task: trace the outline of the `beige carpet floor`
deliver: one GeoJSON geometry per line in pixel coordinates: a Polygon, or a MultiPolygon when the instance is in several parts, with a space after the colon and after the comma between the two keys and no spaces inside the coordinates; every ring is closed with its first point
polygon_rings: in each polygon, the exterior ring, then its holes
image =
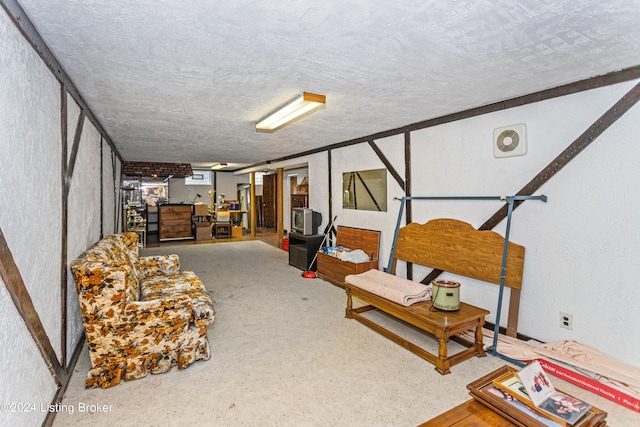
{"type": "MultiPolygon", "coordinates": [[[[357,322],[344,317],[346,297],[342,289],[320,279],[304,279],[297,268],[289,266],[287,253],[260,241],[246,241],[218,244],[167,246],[143,250],[142,255],[176,253],[180,255],[182,268],[195,271],[202,279],[214,300],[217,314],[215,322],[208,329],[212,358],[208,361],[200,361],[185,370],[174,369],[168,373],[150,376],[106,389],[84,389],[84,380],[90,365],[86,349],[82,351],[53,426],[178,426],[191,425],[214,426],[415,426],[468,399],[466,384],[508,363],[497,357],[474,358],[453,367],[451,375],[441,376],[429,363],[357,322]]],[[[639,425],[640,415],[558,379],[553,379],[557,387],[576,395],[609,412],[608,424],[619,426],[639,425]]],[[[412,329],[402,328],[415,342],[435,352],[438,346],[433,339],[412,329]]],[[[392,325],[396,322],[379,315],[381,321],[392,325]]]]}

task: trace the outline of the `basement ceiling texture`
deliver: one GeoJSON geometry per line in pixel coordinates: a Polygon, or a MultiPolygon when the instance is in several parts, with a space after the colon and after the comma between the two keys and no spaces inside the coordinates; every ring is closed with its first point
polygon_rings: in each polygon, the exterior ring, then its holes
{"type": "Polygon", "coordinates": [[[223,161],[237,167],[276,159],[392,129],[409,124],[588,78],[640,64],[640,0],[233,0],[199,0],[183,2],[164,0],[18,0],[126,161],[188,162],[197,167],[223,161]],[[327,107],[273,133],[255,132],[255,122],[304,91],[327,95],[327,107]]]}

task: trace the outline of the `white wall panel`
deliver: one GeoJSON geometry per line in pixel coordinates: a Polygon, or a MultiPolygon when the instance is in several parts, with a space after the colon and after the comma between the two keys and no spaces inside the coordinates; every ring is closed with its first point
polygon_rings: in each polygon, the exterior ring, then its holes
{"type": "MultiPolygon", "coordinates": [[[[337,224],[341,225],[381,231],[380,268],[387,266],[394,231],[397,220],[400,202],[393,199],[404,197],[404,192],[390,173],[387,173],[387,212],[347,209],[343,209],[343,187],[342,174],[347,172],[376,169],[384,169],[385,165],[367,142],[355,145],[333,150],[332,161],[333,178],[332,183],[332,199],[334,215],[338,215],[337,224]]],[[[404,135],[397,135],[384,139],[375,141],[378,146],[395,168],[398,173],[404,178],[404,135]]]]}
{"type": "MultiPolygon", "coordinates": [[[[640,147],[636,142],[640,131],[640,106],[632,109],[534,194],[547,194],[549,202],[528,201],[514,211],[510,238],[526,248],[523,288],[518,332],[549,342],[564,339],[576,339],[625,362],[640,366],[640,330],[621,326],[638,322],[635,308],[640,304],[640,292],[634,284],[640,269],[640,230],[636,224],[640,208],[637,196],[640,192],[640,147]],[[573,330],[560,329],[560,312],[574,314],[573,330]]],[[[411,132],[412,196],[495,196],[515,194],[637,83],[628,82],[562,97],[411,132]],[[493,155],[493,129],[517,123],[527,123],[528,152],[525,156],[497,159],[493,155]]],[[[388,213],[341,210],[341,174],[346,171],[384,167],[367,143],[333,150],[332,179],[333,208],[339,224],[382,230],[381,266],[387,265],[397,218],[399,203],[391,199],[404,195],[389,174],[388,213]]],[[[417,201],[413,202],[413,222],[423,223],[439,217],[457,218],[479,227],[504,204],[499,201],[417,201]]],[[[454,278],[461,281],[461,300],[489,309],[488,321],[495,322],[499,287],[491,284],[445,274],[442,278],[454,278]]],[[[376,142],[401,174],[403,170],[403,134],[376,142]]],[[[431,269],[414,267],[414,280],[421,280],[431,269]]],[[[509,293],[507,289],[500,324],[506,325],[509,293]]],[[[504,236],[507,221],[503,221],[493,230],[504,236]]],[[[399,265],[399,274],[405,274],[405,268],[399,265]]]]}
{"type": "Polygon", "coordinates": [[[0,426],[23,426],[27,427],[41,425],[45,418],[47,406],[51,401],[56,391],[56,385],[36,344],[11,299],[4,282],[0,279],[0,344],[0,365],[2,369],[0,375],[0,402],[11,404],[28,404],[27,409],[19,412],[17,406],[11,407],[7,410],[0,411],[0,426]]]}
{"type": "MultiPolygon", "coordinates": [[[[69,264],[90,246],[101,238],[100,193],[100,135],[93,124],[89,120],[85,119],[70,187],[68,202],[68,258],[69,264]]],[[[68,268],[67,299],[67,319],[68,355],[72,352],[75,347],[82,332],[82,326],[75,284],[70,268],[68,268]]]]}
{"type": "MultiPolygon", "coordinates": [[[[30,46],[25,41],[5,14],[0,12],[0,165],[0,227],[37,312],[56,354],[61,354],[60,272],[61,254],[61,179],[60,86],[30,46]]],[[[44,360],[10,298],[4,283],[0,282],[0,378],[0,398],[2,402],[36,402],[38,411],[23,413],[0,413],[0,425],[39,425],[47,414],[40,411],[40,403],[48,404],[53,397],[56,387],[44,360]]]]}

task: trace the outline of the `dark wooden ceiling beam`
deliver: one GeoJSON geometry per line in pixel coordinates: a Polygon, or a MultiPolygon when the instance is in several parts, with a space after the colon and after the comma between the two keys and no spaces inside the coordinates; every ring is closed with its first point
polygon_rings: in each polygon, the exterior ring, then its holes
{"type": "Polygon", "coordinates": [[[104,136],[107,142],[118,157],[122,160],[122,157],[109,136],[99,121],[92,112],[82,96],[53,53],[43,39],[17,0],[0,0],[0,4],[14,24],[26,40],[34,49],[48,67],[52,73],[66,88],[68,92],[85,112],[98,131],[104,136]]]}
{"type": "Polygon", "coordinates": [[[611,85],[640,78],[640,65],[636,66],[552,88],[466,110],[410,124],[402,127],[381,132],[358,138],[341,142],[283,157],[254,164],[242,169],[249,169],[264,166],[268,167],[272,163],[293,159],[322,152],[331,149],[336,149],[348,146],[367,142],[421,129],[427,128],[489,113],[525,105],[611,85]]]}

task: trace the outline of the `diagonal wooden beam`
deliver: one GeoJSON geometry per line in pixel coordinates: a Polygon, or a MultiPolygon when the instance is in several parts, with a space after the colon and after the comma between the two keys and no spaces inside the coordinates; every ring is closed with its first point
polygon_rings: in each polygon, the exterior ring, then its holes
{"type": "Polygon", "coordinates": [[[373,140],[369,140],[368,143],[386,167],[393,177],[398,183],[403,190],[405,190],[405,183],[401,176],[396,170],[391,163],[380,149],[373,140]]]}
{"type": "Polygon", "coordinates": [[[19,313],[23,319],[46,363],[52,373],[57,385],[60,386],[65,378],[65,372],[58,361],[54,350],[43,326],[25,285],[22,277],[10,251],[6,239],[0,227],[0,275],[19,313]]]}
{"type": "MultiPolygon", "coordinates": [[[[515,195],[531,195],[536,191],[600,136],[632,107],[637,103],[640,98],[640,82],[628,92],[561,153],[515,195]]],[[[507,216],[508,207],[506,204],[499,210],[478,229],[482,230],[488,230],[492,229],[507,216]]],[[[515,201],[512,209],[516,209],[523,201],[515,201]]]]}
{"type": "Polygon", "coordinates": [[[68,193],[71,183],[79,148],[85,117],[84,110],[80,109],[80,114],[77,121],[73,144],[71,153],[68,165],[66,169],[65,186],[65,198],[68,193]]]}
{"type": "MultiPolygon", "coordinates": [[[[531,195],[547,182],[559,171],[584,150],[587,146],[593,142],[640,100],[640,83],[638,83],[617,102],[609,109],[540,172],[527,184],[519,191],[515,195],[531,195]]],[[[507,217],[509,207],[505,204],[490,218],[477,229],[482,230],[491,230],[498,224],[507,217]]],[[[443,272],[440,270],[433,270],[420,283],[428,284],[443,272]]],[[[524,201],[515,201],[512,208],[515,209],[524,201]]]]}

